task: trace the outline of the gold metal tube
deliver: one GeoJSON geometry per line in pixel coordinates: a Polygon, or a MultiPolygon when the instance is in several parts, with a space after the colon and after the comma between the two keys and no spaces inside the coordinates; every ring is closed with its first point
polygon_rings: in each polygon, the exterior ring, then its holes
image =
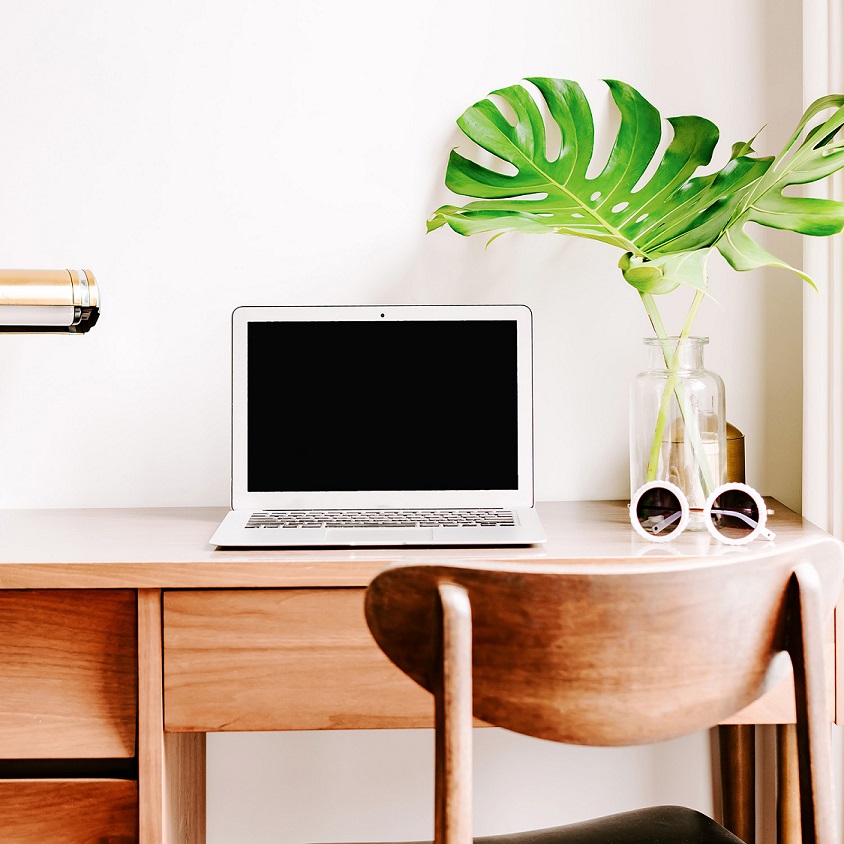
{"type": "Polygon", "coordinates": [[[0,332],[29,333],[86,333],[96,322],[99,316],[100,297],[96,280],[91,270],[16,270],[0,269],[0,332]]]}

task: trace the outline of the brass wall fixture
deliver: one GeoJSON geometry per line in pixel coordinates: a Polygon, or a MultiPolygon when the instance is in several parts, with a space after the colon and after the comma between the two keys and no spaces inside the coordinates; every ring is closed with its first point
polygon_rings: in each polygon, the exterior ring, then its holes
{"type": "Polygon", "coordinates": [[[96,323],[99,317],[100,303],[99,291],[93,273],[89,270],[0,270],[0,333],[53,333],[80,334],[88,332],[96,323]]]}

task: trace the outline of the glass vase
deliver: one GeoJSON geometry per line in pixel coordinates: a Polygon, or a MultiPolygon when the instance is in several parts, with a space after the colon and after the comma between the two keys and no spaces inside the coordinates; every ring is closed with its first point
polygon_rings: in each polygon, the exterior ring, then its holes
{"type": "Polygon", "coordinates": [[[634,378],[630,392],[630,478],[631,496],[646,481],[663,480],[672,482],[685,493],[692,511],[689,529],[704,529],[702,518],[695,510],[702,509],[710,492],[726,480],[727,456],[724,386],[721,377],[703,367],[703,350],[709,339],[704,337],[645,338],[649,367],[634,378]]]}

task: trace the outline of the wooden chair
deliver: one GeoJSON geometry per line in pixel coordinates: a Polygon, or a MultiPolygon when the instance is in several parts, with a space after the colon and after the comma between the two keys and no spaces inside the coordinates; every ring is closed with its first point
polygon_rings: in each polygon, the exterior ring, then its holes
{"type": "MultiPolygon", "coordinates": [[[[366,619],[378,645],[400,669],[435,696],[435,841],[439,844],[467,844],[472,841],[472,717],[509,730],[557,742],[601,746],[633,745],[661,741],[709,728],[753,701],[794,669],[803,844],[833,844],[835,840],[823,635],[842,582],[842,545],[834,540],[820,539],[789,553],[747,547],[721,556],[691,559],[546,562],[473,565],[403,564],[385,569],[372,580],[366,595],[366,619]]],[[[549,829],[477,839],[492,844],[661,844],[669,842],[740,842],[734,835],[702,813],[681,807],[663,805],[549,829]]]]}

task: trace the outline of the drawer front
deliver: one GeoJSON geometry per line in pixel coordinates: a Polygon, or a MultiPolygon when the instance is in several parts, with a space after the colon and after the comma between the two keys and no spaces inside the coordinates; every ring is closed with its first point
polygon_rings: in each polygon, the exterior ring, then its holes
{"type": "Polygon", "coordinates": [[[0,758],[127,758],[135,754],[137,691],[137,667],[136,599],[133,590],[43,590],[35,591],[0,591],[0,730],[0,758]]]}
{"type": "Polygon", "coordinates": [[[0,784],[0,840],[6,844],[97,844],[108,841],[112,844],[129,844],[138,840],[137,820],[138,814],[137,783],[125,780],[2,780],[0,784]]]}
{"type": "Polygon", "coordinates": [[[164,668],[165,730],[192,731],[383,728],[432,726],[433,698],[393,666],[376,645],[367,628],[363,611],[364,589],[307,589],[303,590],[171,591],[164,594],[164,668]]]}

